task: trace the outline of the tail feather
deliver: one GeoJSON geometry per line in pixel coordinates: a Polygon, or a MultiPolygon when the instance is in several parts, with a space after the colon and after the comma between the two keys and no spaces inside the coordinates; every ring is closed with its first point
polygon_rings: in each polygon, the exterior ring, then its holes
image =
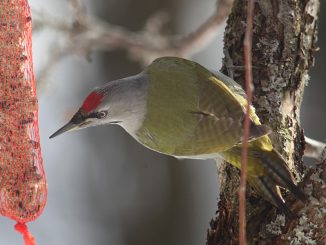
{"type": "MultiPolygon", "coordinates": [[[[308,199],[306,195],[297,185],[286,163],[280,154],[275,149],[267,150],[258,143],[253,142],[249,144],[248,159],[248,182],[262,197],[280,209],[285,214],[289,217],[293,217],[289,208],[285,203],[280,191],[280,187],[287,189],[297,198],[304,202],[308,199]]],[[[240,160],[241,147],[235,147],[221,154],[225,160],[240,168],[239,164],[240,160]]]]}
{"type": "Polygon", "coordinates": [[[279,208],[278,209],[282,211],[287,217],[291,219],[295,217],[295,216],[293,213],[285,203],[282,197],[280,192],[279,187],[274,184],[273,181],[269,180],[268,177],[258,177],[258,181],[260,182],[261,190],[262,191],[264,192],[265,196],[269,198],[270,199],[269,201],[279,208]]]}
{"type": "MultiPolygon", "coordinates": [[[[268,170],[269,174],[279,186],[280,186],[287,189],[296,196],[296,197],[304,202],[307,200],[307,197],[303,192],[295,183],[295,181],[291,173],[282,157],[279,153],[274,150],[271,152],[265,152],[267,153],[262,155],[262,163],[266,165],[266,169],[268,170]]],[[[262,152],[259,153],[262,154],[262,152]]]]}

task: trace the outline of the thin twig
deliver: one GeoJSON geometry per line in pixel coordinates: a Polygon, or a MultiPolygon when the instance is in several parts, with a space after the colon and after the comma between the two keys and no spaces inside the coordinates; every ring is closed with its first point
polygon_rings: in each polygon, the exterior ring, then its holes
{"type": "Polygon", "coordinates": [[[241,163],[240,187],[239,190],[239,245],[247,245],[246,238],[246,191],[247,169],[248,147],[248,142],[250,130],[249,128],[250,124],[250,119],[249,119],[251,99],[253,86],[252,85],[252,66],[251,68],[252,60],[251,54],[252,50],[252,40],[253,18],[254,4],[254,0],[248,0],[247,13],[247,23],[244,41],[244,52],[245,74],[245,79],[247,99],[246,111],[246,115],[244,123],[243,142],[242,146],[241,163]]]}

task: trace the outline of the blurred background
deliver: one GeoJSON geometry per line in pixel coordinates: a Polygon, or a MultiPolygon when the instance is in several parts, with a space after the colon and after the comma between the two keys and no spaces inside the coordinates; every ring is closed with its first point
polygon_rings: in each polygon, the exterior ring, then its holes
{"type": "MultiPolygon", "coordinates": [[[[36,221],[29,224],[30,229],[35,236],[38,244],[55,245],[77,244],[82,245],[94,244],[135,245],[192,245],[205,244],[206,232],[211,218],[215,216],[218,197],[218,184],[215,161],[180,161],[151,151],[138,144],[119,127],[105,126],[65,134],[49,141],[48,136],[64,124],[78,108],[85,97],[92,88],[108,81],[138,73],[142,68],[140,64],[130,59],[125,51],[119,50],[108,52],[92,52],[89,62],[84,57],[70,56],[55,66],[49,73],[46,80],[38,83],[46,83],[39,92],[39,122],[44,163],[48,182],[48,203],[42,215],[36,221]]],[[[168,33],[181,35],[193,31],[212,14],[215,8],[215,0],[168,0],[164,1],[156,0],[83,0],[88,13],[132,31],[141,30],[149,17],[158,11],[166,11],[169,15],[168,33]]],[[[302,122],[307,136],[323,141],[326,137],[325,95],[326,86],[322,79],[326,75],[323,66],[326,62],[326,21],[326,6],[321,5],[319,44],[321,49],[316,55],[315,67],[311,71],[311,78],[305,94],[302,110],[302,122]]],[[[57,32],[49,29],[33,34],[34,67],[36,74],[49,59],[49,52],[61,38],[57,32]]],[[[222,42],[224,25],[216,31],[215,39],[206,48],[191,58],[211,69],[220,69],[222,57],[222,42]]],[[[71,14],[66,0],[29,0],[33,12],[43,12],[62,19],[69,19],[71,14]]],[[[22,244],[22,237],[13,230],[14,222],[6,218],[0,217],[0,244],[22,244]]]]}

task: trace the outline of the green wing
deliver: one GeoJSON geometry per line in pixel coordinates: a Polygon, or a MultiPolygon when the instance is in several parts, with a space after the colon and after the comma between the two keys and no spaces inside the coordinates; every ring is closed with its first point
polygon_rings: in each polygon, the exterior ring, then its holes
{"type": "MultiPolygon", "coordinates": [[[[247,97],[245,92],[241,86],[232,79],[224,74],[217,71],[211,71],[215,76],[227,86],[236,95],[238,99],[242,104],[246,105],[246,101],[247,97]]],[[[273,149],[272,143],[268,135],[266,135],[250,143],[252,146],[256,146],[260,148],[265,150],[270,151],[273,149]]],[[[259,125],[261,124],[259,117],[256,115],[254,107],[251,107],[250,112],[250,117],[253,122],[259,125]]]]}
{"type": "Polygon", "coordinates": [[[229,77],[220,72],[216,71],[211,71],[216,77],[218,79],[222,82],[236,95],[241,97],[245,99],[247,98],[245,91],[243,89],[239,84],[229,77]]]}
{"type": "MultiPolygon", "coordinates": [[[[242,133],[242,123],[244,116],[242,107],[228,88],[205,69],[201,67],[196,67],[197,74],[197,78],[194,82],[198,85],[198,104],[192,113],[195,118],[196,118],[197,124],[193,131],[193,135],[185,144],[194,156],[195,155],[207,154],[220,152],[229,149],[241,141],[242,133]]],[[[176,154],[185,154],[185,150],[182,146],[176,154]]]]}
{"type": "Polygon", "coordinates": [[[146,70],[150,80],[148,99],[147,112],[143,126],[137,133],[139,139],[143,144],[152,149],[166,154],[178,156],[189,156],[216,153],[230,149],[241,141],[242,133],[242,124],[244,116],[243,106],[239,101],[236,94],[226,85],[218,79],[210,72],[195,62],[173,57],[166,57],[155,60],[146,70]]]}

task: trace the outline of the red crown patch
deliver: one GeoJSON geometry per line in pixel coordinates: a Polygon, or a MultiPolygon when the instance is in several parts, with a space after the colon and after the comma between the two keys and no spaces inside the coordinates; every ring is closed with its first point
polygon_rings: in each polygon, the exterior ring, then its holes
{"type": "Polygon", "coordinates": [[[86,112],[87,113],[97,108],[97,107],[101,102],[104,96],[104,94],[99,92],[95,92],[90,93],[85,100],[82,106],[82,110],[86,112]]]}

